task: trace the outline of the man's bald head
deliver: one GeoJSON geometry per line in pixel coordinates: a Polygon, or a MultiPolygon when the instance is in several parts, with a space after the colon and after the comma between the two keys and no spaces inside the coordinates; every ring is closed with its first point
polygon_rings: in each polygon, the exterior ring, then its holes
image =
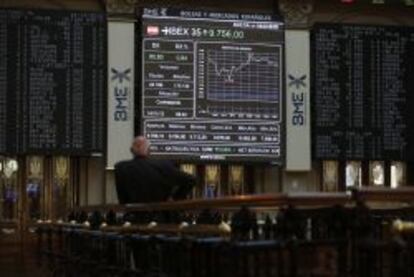
{"type": "Polygon", "coordinates": [[[145,136],[138,136],[133,139],[131,147],[131,152],[136,156],[138,156],[145,157],[149,155],[149,151],[150,143],[146,138],[145,136]]]}

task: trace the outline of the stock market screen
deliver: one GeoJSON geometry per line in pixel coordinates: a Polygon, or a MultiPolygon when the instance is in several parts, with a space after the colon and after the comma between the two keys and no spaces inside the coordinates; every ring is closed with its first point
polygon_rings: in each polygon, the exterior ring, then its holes
{"type": "Polygon", "coordinates": [[[317,159],[325,159],[390,160],[410,160],[414,158],[413,144],[414,134],[413,130],[414,124],[412,108],[414,101],[414,28],[401,26],[385,26],[342,24],[324,24],[320,23],[315,26],[312,32],[313,78],[313,88],[314,92],[312,96],[313,114],[313,157],[317,159]]]}
{"type": "Polygon", "coordinates": [[[0,11],[0,153],[9,154],[21,154],[28,153],[45,154],[49,153],[81,155],[102,154],[105,148],[106,58],[107,53],[106,42],[107,23],[105,13],[40,10],[17,10],[5,9],[0,11]]]}
{"type": "Polygon", "coordinates": [[[161,157],[196,160],[253,161],[281,163],[283,155],[283,68],[284,34],[283,22],[270,15],[208,12],[204,11],[187,11],[158,8],[156,9],[144,9],[142,14],[141,37],[142,86],[141,91],[140,124],[142,133],[151,140],[151,154],[161,157]]]}

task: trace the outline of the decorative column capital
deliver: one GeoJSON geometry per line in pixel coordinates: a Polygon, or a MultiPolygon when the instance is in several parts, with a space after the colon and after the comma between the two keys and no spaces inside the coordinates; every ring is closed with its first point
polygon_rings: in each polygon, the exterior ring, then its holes
{"type": "Polygon", "coordinates": [[[139,0],[106,0],[106,10],[108,14],[123,14],[121,15],[130,14],[134,14],[135,10],[135,6],[138,1],[139,0]]]}
{"type": "Polygon", "coordinates": [[[288,28],[305,28],[309,27],[310,22],[310,16],[312,13],[314,4],[314,0],[279,0],[279,10],[283,16],[285,20],[286,26],[288,28]]]}

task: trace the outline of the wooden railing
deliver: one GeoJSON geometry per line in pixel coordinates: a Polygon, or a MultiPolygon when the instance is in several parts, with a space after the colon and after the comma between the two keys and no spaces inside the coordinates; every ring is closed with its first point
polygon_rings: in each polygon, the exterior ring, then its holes
{"type": "Polygon", "coordinates": [[[288,193],[226,197],[211,199],[198,199],[159,203],[120,205],[105,205],[78,207],[73,210],[71,222],[37,223],[40,253],[49,266],[64,276],[94,276],[106,274],[133,276],[216,276],[394,276],[413,276],[414,268],[406,263],[414,258],[414,243],[408,240],[403,243],[394,237],[402,235],[395,231],[399,228],[407,233],[414,216],[414,189],[408,188],[393,190],[364,188],[344,193],[288,193]],[[397,219],[401,219],[402,225],[392,224],[397,219]],[[107,220],[110,216],[116,216],[118,220],[107,220]]]}
{"type": "Polygon", "coordinates": [[[320,192],[298,193],[282,193],[251,195],[245,195],[226,197],[220,197],[212,199],[198,199],[175,201],[171,201],[155,203],[116,205],[95,205],[75,207],[73,212],[90,212],[97,211],[106,212],[110,211],[119,212],[133,212],[166,211],[199,210],[209,209],[230,211],[239,209],[242,206],[254,208],[258,208],[277,209],[288,206],[307,207],[318,207],[340,205],[354,205],[359,201],[365,202],[414,204],[414,188],[407,187],[398,189],[374,188],[362,188],[347,192],[327,193],[320,192]]]}

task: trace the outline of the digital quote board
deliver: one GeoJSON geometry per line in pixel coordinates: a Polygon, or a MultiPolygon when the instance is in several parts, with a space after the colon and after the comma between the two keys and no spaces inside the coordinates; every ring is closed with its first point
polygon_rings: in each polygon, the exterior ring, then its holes
{"type": "Polygon", "coordinates": [[[408,160],[414,157],[411,146],[413,142],[414,68],[414,28],[393,26],[379,26],[328,24],[317,24],[312,31],[313,87],[312,103],[313,109],[313,157],[317,159],[360,160],[408,160]]]}
{"type": "Polygon", "coordinates": [[[0,153],[9,154],[21,154],[25,153],[48,154],[46,153],[77,155],[103,154],[104,149],[105,135],[106,82],[107,30],[105,13],[35,10],[0,10],[0,153]]]}
{"type": "Polygon", "coordinates": [[[142,132],[151,142],[151,152],[154,156],[183,159],[206,160],[281,162],[283,151],[283,111],[282,107],[283,91],[283,64],[284,36],[283,23],[269,15],[207,12],[203,11],[181,11],[162,9],[144,9],[142,17],[142,56],[141,125],[142,132]]]}

